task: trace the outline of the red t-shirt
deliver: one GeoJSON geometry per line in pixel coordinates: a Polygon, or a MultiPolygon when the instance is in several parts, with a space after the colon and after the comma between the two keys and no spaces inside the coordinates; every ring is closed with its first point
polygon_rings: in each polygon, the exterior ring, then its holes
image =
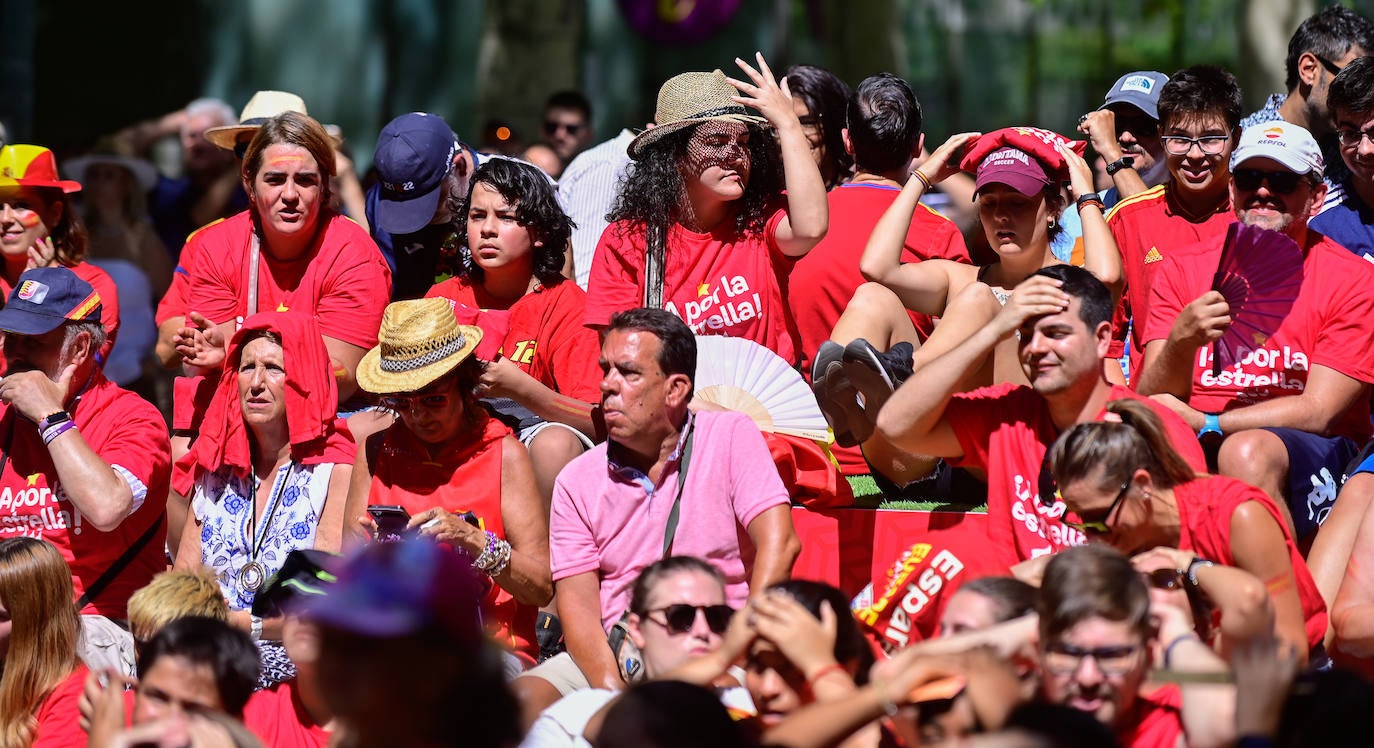
{"type": "MultiPolygon", "coordinates": [[[[299,259],[282,263],[261,252],[258,280],[257,311],[294,309],[315,314],[324,335],[367,349],[375,345],[382,315],[390,297],[391,279],[388,265],[368,233],[351,220],[339,215],[325,215],[319,220],[328,222],[318,234],[315,245],[299,259]]],[[[253,224],[247,211],[194,233],[186,243],[194,264],[188,268],[191,280],[186,311],[196,311],[218,325],[232,319],[241,322],[248,312],[248,261],[253,224]]]]}
{"type": "Polygon", "coordinates": [[[1324,601],[1301,554],[1292,540],[1287,524],[1268,495],[1253,486],[1228,477],[1214,476],[1191,481],[1174,487],[1181,523],[1180,549],[1192,551],[1206,559],[1230,566],[1236,566],[1231,541],[1231,523],[1233,514],[1241,504],[1252,501],[1261,505],[1272,517],[1283,534],[1302,606],[1310,646],[1314,647],[1322,642],[1327,628],[1328,616],[1324,601]]]}
{"type": "MultiPolygon", "coordinates": [[[[1143,352],[1143,329],[1148,316],[1152,285],[1161,261],[1177,248],[1224,236],[1227,228],[1235,218],[1228,202],[1199,221],[1181,214],[1169,183],[1121,200],[1108,215],[1107,221],[1122,257],[1125,290],[1113,320],[1114,336],[1117,341],[1125,341],[1126,319],[1133,317],[1131,381],[1136,383],[1143,352]]],[[[1122,345],[1116,341],[1109,355],[1119,358],[1123,354],[1122,345]]]]}
{"type": "Polygon", "coordinates": [[[190,270],[199,262],[197,258],[202,244],[194,239],[198,234],[215,225],[222,223],[224,219],[219,219],[202,227],[190,235],[179,256],[178,263],[174,271],[169,285],[155,312],[155,322],[160,326],[169,319],[186,315],[189,303],[189,293],[191,282],[190,270]]]}
{"type": "Polygon", "coordinates": [[[125,619],[128,596],[166,569],[164,512],[170,473],[170,448],[166,425],[156,407],[136,394],[122,389],[97,373],[91,386],[68,408],[81,437],[104,462],[123,469],[145,488],[146,496],[140,497],[136,489],[132,513],[110,532],[102,532],[85,521],[59,484],[47,447],[43,444],[36,425],[5,406],[0,408],[0,435],[7,458],[0,473],[0,538],[23,536],[41,538],[56,546],[71,567],[77,597],[103,574],[155,521],[160,523],[145,547],[81,613],[97,613],[115,619],[125,619]]]}
{"type": "MultiPolygon", "coordinates": [[[[743,337],[767,347],[794,366],[800,357],[797,334],[783,299],[792,260],[781,253],[773,237],[786,211],[779,210],[769,219],[762,233],[736,234],[733,218],[727,218],[710,233],[697,233],[673,223],[666,233],[664,308],[682,318],[695,333],[743,337]]],[[[618,221],[607,227],[596,249],[589,275],[585,323],[594,328],[607,326],[613,313],[642,306],[646,245],[644,226],[618,221]]]]}
{"type": "MultiPolygon", "coordinates": [[[[1317,232],[1308,229],[1304,244],[1303,278],[1295,302],[1274,333],[1262,345],[1216,376],[1212,372],[1212,345],[1200,347],[1194,359],[1190,406],[1200,411],[1214,413],[1304,392],[1311,365],[1321,365],[1362,382],[1374,382],[1374,345],[1370,345],[1374,305],[1374,266],[1317,232]]],[[[1155,283],[1150,316],[1145,332],[1145,342],[1167,339],[1176,318],[1185,306],[1210,290],[1222,251],[1222,241],[1200,243],[1177,252],[1166,261],[1155,283]]],[[[1362,443],[1371,436],[1369,398],[1358,398],[1342,414],[1334,433],[1362,443]]]]}
{"type": "MultiPolygon", "coordinates": [[[[470,510],[479,518],[481,528],[505,538],[502,508],[502,441],[512,431],[498,420],[483,415],[479,424],[468,437],[452,445],[434,461],[427,460],[427,448],[400,422],[379,435],[380,447],[373,453],[370,438],[368,451],[372,469],[368,505],[401,505],[412,516],[437,506],[457,515],[470,510]]],[[[536,609],[518,603],[513,596],[494,583],[484,601],[484,619],[494,637],[512,648],[532,655],[538,653],[534,630],[536,609]]]]}
{"type": "Polygon", "coordinates": [[[30,748],[68,748],[87,745],[87,733],[79,727],[80,713],[79,704],[89,669],[81,663],[69,676],[59,683],[55,689],[41,702],[36,714],[37,730],[30,748]]]}
{"type": "MultiPolygon", "coordinates": [[[[809,380],[815,351],[827,340],[858,286],[865,282],[859,270],[861,256],[874,226],[899,195],[900,188],[872,183],[841,184],[827,194],[831,219],[827,236],[795,263],[789,275],[787,301],[801,338],[804,376],[809,380]]],[[[914,212],[901,255],[901,262],[906,263],[938,258],[969,263],[969,255],[962,235],[954,223],[922,203],[914,212]]],[[[911,312],[911,318],[923,340],[933,330],[934,322],[928,315],[911,312]]]]}
{"type": "Polygon", "coordinates": [[[503,305],[464,275],[435,284],[425,297],[443,297],[460,304],[480,310],[509,309],[509,329],[500,347],[500,352],[533,378],[558,393],[592,403],[600,401],[599,339],[596,333],[582,324],[587,296],[576,283],[563,279],[551,286],[540,285],[508,306],[503,305]]]}
{"type": "Polygon", "coordinates": [[[1133,721],[1115,732],[1121,748],[1177,748],[1184,735],[1181,714],[1181,691],[1176,684],[1167,684],[1151,692],[1139,694],[1133,707],[1133,721]]]}
{"type": "MultiPolygon", "coordinates": [[[[868,238],[877,222],[898,196],[900,189],[875,183],[841,184],[828,193],[830,227],[826,237],[804,256],[795,261],[788,279],[787,301],[801,340],[803,377],[810,382],[815,352],[830,334],[858,287],[865,281],[859,271],[859,263],[868,238]]],[[[921,203],[915,210],[901,255],[902,263],[938,258],[968,263],[970,258],[962,235],[953,222],[921,203]]],[[[831,445],[831,450],[844,474],[866,474],[872,472],[859,448],[831,445]]],[[[935,323],[929,315],[907,312],[923,341],[932,331],[935,323]]]]}
{"type": "MultiPolygon", "coordinates": [[[[951,461],[954,465],[985,470],[988,480],[988,523],[992,549],[1007,566],[1085,542],[1083,533],[1070,528],[1061,521],[1067,506],[1058,498],[1048,507],[1042,506],[1038,493],[1043,470],[1046,482],[1050,479],[1044,460],[1049,446],[1059,435],[1044,399],[1030,387],[1008,383],[954,395],[944,413],[964,452],[963,458],[951,461]]],[[[1120,385],[1113,385],[1110,400],[1130,398],[1144,402],[1163,419],[1172,446],[1198,471],[1205,472],[1205,458],[1193,432],[1181,418],[1167,408],[1120,385]]]]}
{"type": "Polygon", "coordinates": [[[296,687],[296,680],[292,679],[253,693],[245,705],[243,719],[245,726],[266,745],[275,748],[326,748],[330,742],[331,732],[316,724],[300,702],[296,687]]]}

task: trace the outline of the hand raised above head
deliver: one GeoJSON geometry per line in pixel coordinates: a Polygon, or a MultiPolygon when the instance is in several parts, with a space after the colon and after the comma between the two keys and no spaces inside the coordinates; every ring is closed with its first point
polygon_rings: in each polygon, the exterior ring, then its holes
{"type": "Polygon", "coordinates": [[[730,97],[736,102],[756,109],[770,124],[779,129],[788,125],[800,127],[800,122],[793,107],[791,94],[785,76],[779,84],[761,53],[756,53],[757,69],[738,57],[735,61],[751,82],[747,82],[728,77],[729,82],[740,91],[741,95],[730,97]]]}

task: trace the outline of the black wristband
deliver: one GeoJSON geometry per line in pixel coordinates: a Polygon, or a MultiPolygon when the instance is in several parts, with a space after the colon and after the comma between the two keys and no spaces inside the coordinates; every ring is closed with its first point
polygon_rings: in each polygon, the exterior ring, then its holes
{"type": "Polygon", "coordinates": [[[48,429],[65,422],[68,422],[72,420],[71,416],[67,411],[63,410],[50,415],[40,420],[38,424],[39,430],[41,432],[48,429]]]}
{"type": "Polygon", "coordinates": [[[1133,157],[1129,156],[1125,156],[1106,165],[1105,170],[1108,175],[1112,175],[1124,168],[1133,167],[1134,161],[1133,157]]]}
{"type": "Polygon", "coordinates": [[[1105,210],[1105,205],[1100,195],[1094,192],[1089,192],[1077,198],[1075,201],[1076,206],[1080,209],[1086,204],[1095,204],[1101,209],[1105,210]]]}

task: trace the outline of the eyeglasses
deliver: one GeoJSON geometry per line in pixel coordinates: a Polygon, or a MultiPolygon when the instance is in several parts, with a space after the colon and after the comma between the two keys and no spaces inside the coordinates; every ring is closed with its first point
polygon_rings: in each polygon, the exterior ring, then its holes
{"type": "Polygon", "coordinates": [[[1042,667],[1053,674],[1062,675],[1069,675],[1077,672],[1086,658],[1092,657],[1103,674],[1119,676],[1128,673],[1136,664],[1136,655],[1140,648],[1140,644],[1085,649],[1062,643],[1054,643],[1043,649],[1041,660],[1042,667]]]}
{"type": "Polygon", "coordinates": [[[1330,73],[1333,75],[1339,74],[1343,69],[1342,67],[1338,67],[1335,63],[1327,59],[1320,55],[1313,53],[1313,57],[1318,60],[1321,65],[1330,73]]]}
{"type": "Polygon", "coordinates": [[[1129,478],[1121,487],[1114,499],[1105,512],[1100,520],[1074,522],[1067,519],[1063,520],[1066,526],[1084,533],[1107,534],[1111,531],[1109,521],[1126,496],[1131,486],[1129,478]]]}
{"type": "Polygon", "coordinates": [[[1204,155],[1216,155],[1223,152],[1227,143],[1230,139],[1230,135],[1212,135],[1195,138],[1171,135],[1162,137],[1165,149],[1169,154],[1181,156],[1189,153],[1195,144],[1204,155]]]}
{"type": "Polygon", "coordinates": [[[1184,588],[1185,574],[1180,570],[1168,568],[1161,568],[1152,571],[1145,575],[1147,581],[1150,586],[1157,589],[1170,591],[1184,588]]]}
{"type": "Polygon", "coordinates": [[[442,393],[440,394],[418,394],[385,396],[380,399],[382,405],[389,410],[402,414],[411,412],[417,405],[427,410],[438,410],[448,407],[452,394],[442,393]]]}
{"type": "Polygon", "coordinates": [[[708,628],[715,634],[723,634],[735,610],[726,605],[696,606],[685,604],[673,604],[660,609],[648,611],[646,618],[663,627],[673,634],[678,635],[688,633],[694,625],[699,611],[704,614],[708,628]],[[653,616],[658,613],[664,614],[662,622],[653,616]]]}
{"type": "Polygon", "coordinates": [[[1246,192],[1258,190],[1262,182],[1267,182],[1270,191],[1279,194],[1288,194],[1294,191],[1298,185],[1303,175],[1288,170],[1268,171],[1252,169],[1237,169],[1232,172],[1233,179],[1237,188],[1246,192]]]}
{"type": "Polygon", "coordinates": [[[1350,148],[1358,147],[1364,139],[1368,139],[1374,145],[1374,129],[1358,130],[1346,128],[1342,128],[1338,130],[1338,136],[1341,147],[1350,148]]]}
{"type": "Polygon", "coordinates": [[[565,131],[572,136],[578,136],[584,127],[582,124],[560,122],[552,120],[546,120],[544,123],[544,132],[550,136],[554,135],[561,129],[565,131]]]}

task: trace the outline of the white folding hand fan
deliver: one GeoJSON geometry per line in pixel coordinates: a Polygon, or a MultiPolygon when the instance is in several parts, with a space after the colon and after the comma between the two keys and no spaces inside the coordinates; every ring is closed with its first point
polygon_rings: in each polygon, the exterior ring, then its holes
{"type": "Polygon", "coordinates": [[[826,421],[810,388],[799,373],[768,348],[746,339],[717,336],[697,336],[698,358],[695,380],[695,395],[691,405],[694,410],[721,409],[746,413],[764,431],[807,438],[829,443],[833,440],[826,421]]]}

